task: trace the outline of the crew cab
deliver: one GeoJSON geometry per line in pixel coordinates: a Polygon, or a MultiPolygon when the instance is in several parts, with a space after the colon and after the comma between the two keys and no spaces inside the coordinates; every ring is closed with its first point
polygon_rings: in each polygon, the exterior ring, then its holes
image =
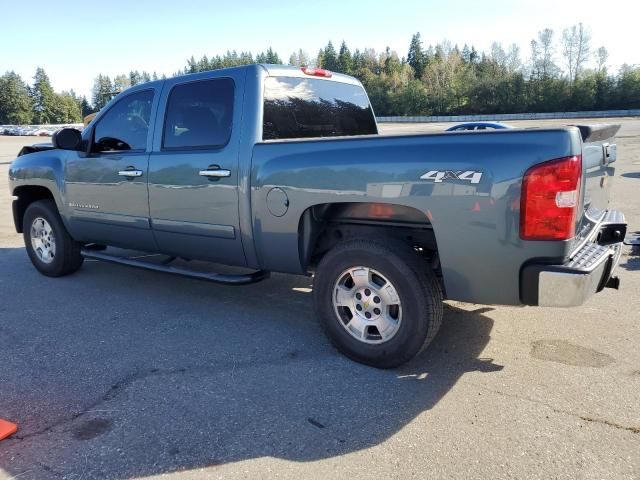
{"type": "Polygon", "coordinates": [[[138,85],[116,96],[81,133],[67,128],[53,136],[53,149],[28,149],[12,163],[9,173],[16,231],[23,233],[26,249],[33,264],[42,274],[55,277],[74,273],[85,257],[236,285],[264,280],[271,271],[313,276],[315,312],[336,347],[354,360],[382,368],[398,366],[425,348],[437,333],[443,314],[443,298],[489,305],[577,306],[597,291],[619,285],[614,275],[627,225],[622,213],[609,209],[609,194],[617,154],[614,138],[620,126],[608,125],[530,129],[512,129],[389,136],[380,135],[366,92],[357,79],[319,69],[264,65],[252,65],[177,77],[138,85]],[[232,274],[193,268],[181,259],[244,267],[244,271],[232,274]],[[121,248],[158,254],[147,260],[120,254],[121,248]]]}

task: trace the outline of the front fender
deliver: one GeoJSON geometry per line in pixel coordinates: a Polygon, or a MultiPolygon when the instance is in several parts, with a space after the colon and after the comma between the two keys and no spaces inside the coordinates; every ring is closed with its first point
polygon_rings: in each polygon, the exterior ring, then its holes
{"type": "Polygon", "coordinates": [[[45,188],[50,192],[63,219],[67,209],[65,201],[64,166],[66,162],[65,156],[72,152],[66,152],[59,150],[47,150],[20,156],[12,162],[9,168],[9,186],[11,195],[18,196],[19,192],[22,187],[36,186],[45,188]]]}

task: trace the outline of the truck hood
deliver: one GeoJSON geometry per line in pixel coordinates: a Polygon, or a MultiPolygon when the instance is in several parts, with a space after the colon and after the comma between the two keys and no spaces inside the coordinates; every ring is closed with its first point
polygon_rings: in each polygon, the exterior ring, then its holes
{"type": "Polygon", "coordinates": [[[32,153],[54,149],[53,143],[40,143],[29,146],[24,146],[19,152],[17,156],[18,157],[32,153]]]}

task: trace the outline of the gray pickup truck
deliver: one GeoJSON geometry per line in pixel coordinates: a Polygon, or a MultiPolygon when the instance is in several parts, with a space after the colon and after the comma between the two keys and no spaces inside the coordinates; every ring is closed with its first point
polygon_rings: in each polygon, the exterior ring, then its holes
{"type": "Polygon", "coordinates": [[[383,368],[395,367],[415,356],[434,339],[443,317],[442,299],[488,304],[548,306],[574,306],[606,287],[619,287],[614,274],[626,229],[624,215],[607,207],[617,150],[613,139],[620,126],[605,125],[388,136],[379,135],[374,115],[362,85],[354,78],[319,69],[253,65],[160,80],[130,88],[113,99],[82,133],[68,128],[55,134],[51,148],[28,147],[12,164],[9,172],[16,231],[23,233],[30,260],[41,273],[54,277],[73,273],[89,258],[232,284],[262,281],[271,271],[313,276],[315,310],[330,339],[340,351],[356,361],[383,368]],[[232,274],[189,267],[202,261],[245,268],[232,274]],[[121,248],[153,253],[149,260],[123,255],[121,248]]]}

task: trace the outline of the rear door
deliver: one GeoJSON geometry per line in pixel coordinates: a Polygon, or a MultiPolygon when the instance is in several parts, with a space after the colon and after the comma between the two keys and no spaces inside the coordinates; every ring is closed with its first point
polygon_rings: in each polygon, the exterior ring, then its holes
{"type": "Polygon", "coordinates": [[[150,88],[135,91],[120,98],[105,111],[87,133],[92,142],[91,152],[73,152],[73,156],[66,162],[65,183],[69,211],[70,229],[74,237],[80,240],[143,250],[155,250],[155,242],[150,228],[147,186],[147,173],[152,133],[150,126],[157,104],[156,88],[150,88]]]}
{"type": "Polygon", "coordinates": [[[246,264],[239,229],[238,196],[238,149],[240,134],[239,122],[242,103],[243,77],[232,74],[222,77],[187,81],[183,78],[166,82],[158,114],[158,125],[149,167],[149,199],[152,230],[160,251],[177,256],[240,265],[246,264]]]}

